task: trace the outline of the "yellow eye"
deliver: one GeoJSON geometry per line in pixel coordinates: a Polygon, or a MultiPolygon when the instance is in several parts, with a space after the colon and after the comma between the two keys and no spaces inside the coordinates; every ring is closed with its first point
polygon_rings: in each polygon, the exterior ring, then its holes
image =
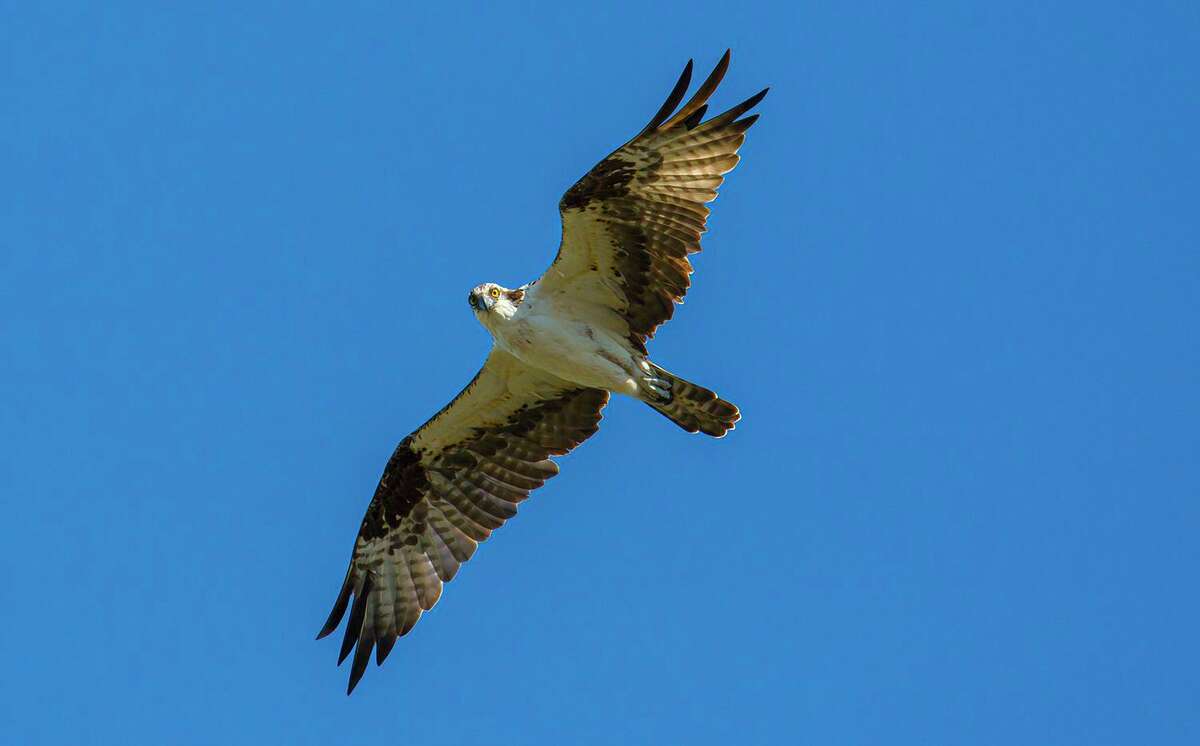
{"type": "Polygon", "coordinates": [[[499,289],[495,288],[490,288],[489,294],[492,299],[497,299],[500,297],[500,293],[499,289]]]}

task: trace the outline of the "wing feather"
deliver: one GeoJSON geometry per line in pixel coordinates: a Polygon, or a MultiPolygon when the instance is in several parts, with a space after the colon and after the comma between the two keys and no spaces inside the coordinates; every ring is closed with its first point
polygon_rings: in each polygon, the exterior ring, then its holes
{"type": "Polygon", "coordinates": [[[318,638],[332,633],[350,609],[338,664],[353,653],[348,694],[363,676],[373,649],[378,665],[389,655],[397,638],[409,633],[424,612],[436,605],[444,586],[491,533],[516,514],[519,503],[559,471],[550,456],[565,454],[596,431],[608,392],[579,387],[522,365],[508,353],[494,349],[480,372],[450,404],[399,445],[386,466],[357,537],[349,569],[331,613],[318,638]]]}
{"type": "Polygon", "coordinates": [[[728,69],[730,55],[728,50],[688,102],[679,107],[691,78],[691,61],[651,122],[634,138],[599,163],[564,194],[560,206],[564,234],[555,262],[531,289],[535,294],[611,308],[615,328],[642,352],[658,326],[671,318],[675,304],[683,301],[693,269],[687,256],[698,251],[709,213],[706,203],[715,199],[724,175],[740,162],[737,153],[757,115],[741,117],[765,97],[766,89],[704,122],[709,101],[728,69]]]}

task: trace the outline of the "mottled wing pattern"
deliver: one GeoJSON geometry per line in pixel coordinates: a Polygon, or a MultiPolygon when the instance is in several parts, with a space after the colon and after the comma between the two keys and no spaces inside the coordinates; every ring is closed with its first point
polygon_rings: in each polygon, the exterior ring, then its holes
{"type": "Polygon", "coordinates": [[[557,258],[537,284],[538,294],[559,294],[579,303],[599,304],[617,311],[632,344],[642,352],[658,326],[671,318],[675,303],[681,302],[689,286],[692,269],[688,254],[698,252],[709,210],[705,204],[715,199],[724,175],[739,163],[737,152],[757,115],[740,118],[766,95],[765,89],[730,110],[704,121],[707,103],[728,69],[728,50],[691,99],[676,111],[690,83],[692,65],[690,61],[664,105],[637,136],[603,160],[566,192],[559,205],[564,233],[557,258]]]}
{"type": "Polygon", "coordinates": [[[336,630],[348,608],[350,612],[338,664],[353,652],[348,693],[352,691],[364,672],[374,648],[377,664],[382,664],[398,638],[411,630],[421,615],[438,601],[443,583],[450,580],[492,531],[516,514],[518,504],[559,470],[550,457],[565,454],[596,431],[609,392],[582,388],[526,367],[504,351],[494,350],[477,376],[446,408],[398,445],[387,465],[361,525],[346,578],[319,639],[336,630]]]}

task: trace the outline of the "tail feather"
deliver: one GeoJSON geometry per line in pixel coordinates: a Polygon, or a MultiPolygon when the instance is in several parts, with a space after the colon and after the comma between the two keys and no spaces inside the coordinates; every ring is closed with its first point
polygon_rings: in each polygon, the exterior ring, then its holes
{"type": "Polygon", "coordinates": [[[647,404],[685,430],[694,433],[699,431],[714,437],[723,437],[740,418],[740,412],[735,405],[718,397],[715,392],[682,379],[652,363],[648,363],[653,376],[647,383],[642,398],[647,404]]]}

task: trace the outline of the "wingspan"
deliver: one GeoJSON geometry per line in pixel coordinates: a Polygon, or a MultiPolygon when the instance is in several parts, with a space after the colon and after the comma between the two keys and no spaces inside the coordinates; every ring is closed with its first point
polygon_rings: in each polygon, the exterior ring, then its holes
{"type": "Polygon", "coordinates": [[[579,303],[601,304],[616,311],[633,346],[645,353],[645,344],[657,327],[672,317],[675,304],[681,302],[689,286],[692,269],[688,256],[698,251],[709,211],[705,204],[715,199],[724,175],[740,161],[737,153],[757,115],[739,118],[765,97],[767,88],[725,112],[704,121],[707,103],[727,71],[730,55],[728,51],[690,100],[676,111],[690,83],[693,62],[689,62],[664,104],[639,134],[595,166],[566,192],[559,204],[564,234],[556,260],[535,286],[538,295],[557,295],[579,303]]]}
{"type": "Polygon", "coordinates": [[[449,581],[482,541],[517,512],[517,504],[559,471],[551,456],[563,455],[596,432],[609,392],[582,388],[527,367],[507,353],[495,348],[474,380],[443,410],[399,444],[387,465],[361,525],[344,583],[319,639],[336,630],[348,608],[350,612],[338,664],[354,651],[347,694],[353,691],[364,672],[374,648],[377,664],[382,664],[398,638],[411,630],[422,614],[437,602],[444,582],[449,581]]]}

